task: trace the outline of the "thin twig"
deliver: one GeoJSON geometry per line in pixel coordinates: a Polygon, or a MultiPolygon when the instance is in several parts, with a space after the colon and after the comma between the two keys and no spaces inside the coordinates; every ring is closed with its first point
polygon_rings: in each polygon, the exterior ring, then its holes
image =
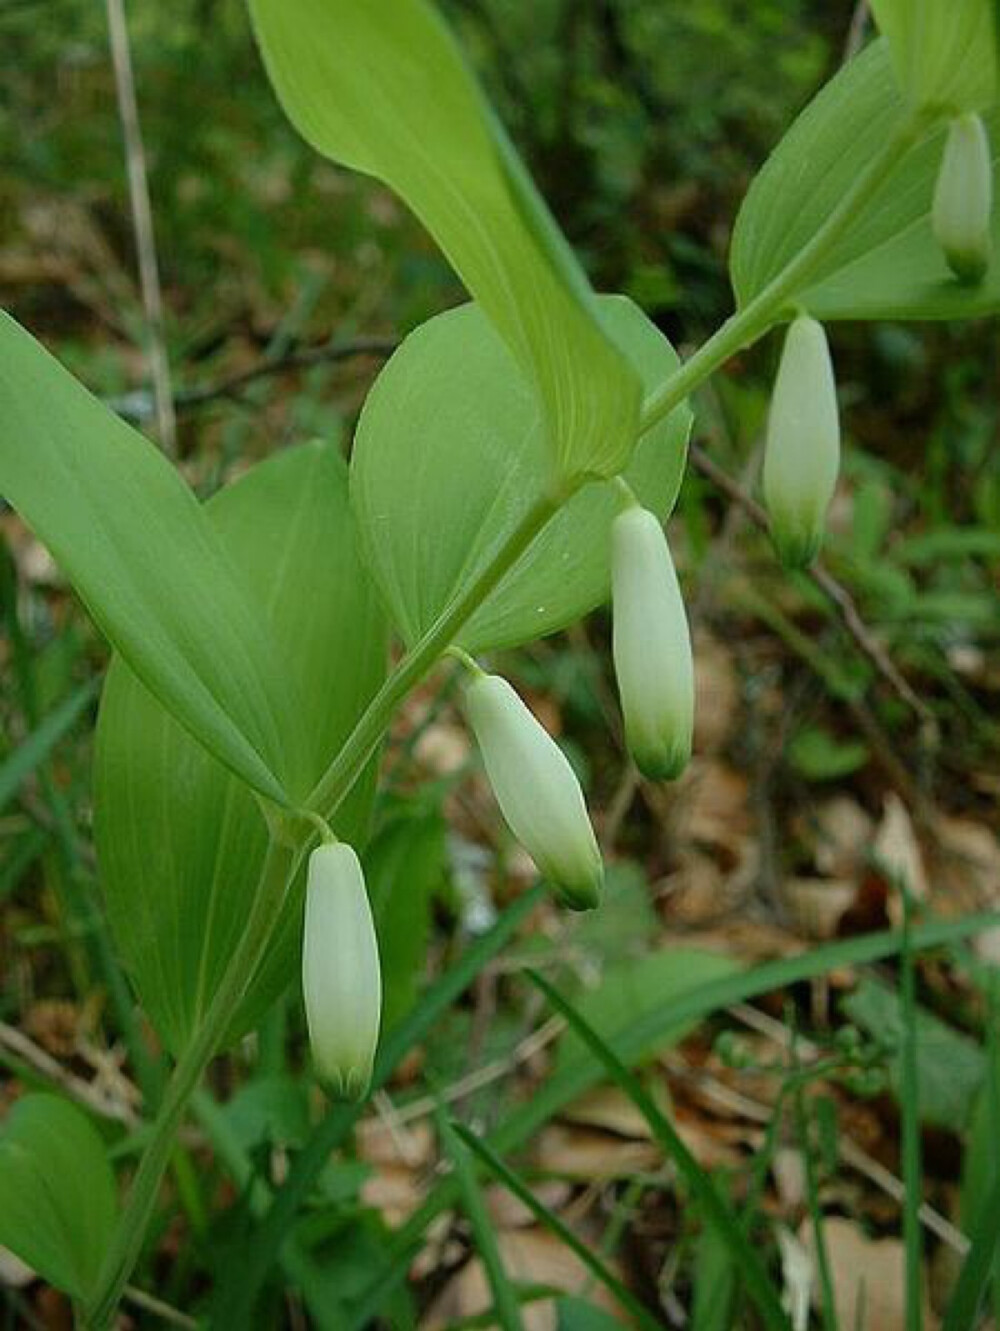
{"type": "MultiPolygon", "coordinates": [[[[237,397],[241,391],[261,379],[289,371],[310,368],[323,364],[334,363],[360,356],[383,358],[390,356],[398,344],[394,340],[372,337],[357,339],[347,343],[327,344],[295,350],[279,357],[264,359],[248,369],[220,380],[177,392],[171,401],[177,414],[198,408],[217,400],[237,397]]],[[[133,392],[119,397],[106,399],[106,404],[124,418],[139,423],[155,415],[155,407],[145,392],[133,392]]]]}
{"type": "Polygon", "coordinates": [[[124,1102],[103,1095],[87,1082],[65,1069],[62,1064],[18,1029],[0,1020],[0,1045],[15,1057],[20,1059],[37,1073],[63,1090],[68,1096],[99,1116],[116,1120],[130,1127],[136,1126],[140,1121],[132,1108],[124,1102]]]}
{"type": "Polygon", "coordinates": [[[858,0],[853,13],[845,42],[842,63],[847,64],[858,54],[864,42],[870,11],[869,0],[858,0]]]}
{"type": "MultiPolygon", "coordinates": [[[[849,592],[822,564],[817,563],[807,571],[815,586],[828,598],[841,622],[861,652],[871,663],[877,672],[923,721],[934,725],[933,714],[916,694],[863,621],[849,592]]],[[[692,465],[744,511],[756,526],[765,531],[770,527],[767,514],[760,504],[698,445],[692,445],[690,452],[692,465]]]]}
{"type": "Polygon", "coordinates": [[[199,1322],[154,1296],[134,1286],[128,1285],[124,1291],[124,1298],[136,1306],[156,1316],[170,1325],[197,1331],[199,1322]]]}
{"type": "Polygon", "coordinates": [[[172,457],[176,452],[176,425],[164,331],[164,312],[146,164],[123,0],[106,0],[111,56],[113,61],[118,107],[125,148],[129,193],[148,339],[148,354],[155,399],[158,434],[164,451],[172,457]]]}
{"type": "Polygon", "coordinates": [[[410,1123],[433,1114],[441,1104],[449,1105],[461,1100],[508,1075],[554,1041],[564,1031],[566,1023],[560,1017],[553,1017],[521,1041],[508,1057],[478,1069],[441,1091],[440,1096],[426,1096],[401,1107],[395,1107],[389,1099],[380,1102],[379,1111],[382,1116],[390,1115],[394,1129],[394,1140],[400,1129],[410,1123]]]}

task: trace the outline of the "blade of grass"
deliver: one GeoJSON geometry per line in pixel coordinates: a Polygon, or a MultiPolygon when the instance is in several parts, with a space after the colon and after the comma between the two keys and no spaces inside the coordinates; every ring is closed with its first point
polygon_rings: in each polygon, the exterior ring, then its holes
{"type": "Polygon", "coordinates": [[[40,828],[32,827],[13,847],[7,861],[0,869],[0,901],[10,894],[19,884],[23,877],[40,856],[49,844],[49,834],[40,828]]]}
{"type": "Polygon", "coordinates": [[[576,1255],[598,1281],[603,1284],[644,1331],[659,1331],[661,1324],[614,1274],[594,1251],[577,1237],[558,1216],[541,1202],[522,1179],[483,1141],[463,1125],[456,1123],[452,1126],[462,1141],[518,1200],[569,1249],[576,1255]]]}
{"type": "MultiPolygon", "coordinates": [[[[979,1308],[988,1289],[992,1294],[993,1320],[1000,1328],[1000,1164],[994,1155],[989,1166],[989,1189],[972,1226],[972,1245],[965,1259],[945,1314],[942,1331],[973,1331],[979,1308]]],[[[990,977],[987,1014],[988,1076],[985,1090],[989,1119],[989,1136],[994,1143],[1000,1140],[1000,983],[994,972],[990,977]]]]}
{"type": "MultiPolygon", "coordinates": [[[[884,931],[825,945],[795,957],[785,958],[699,985],[687,994],[672,999],[669,1008],[656,1008],[632,1020],[613,1037],[621,1058],[636,1060],[678,1026],[701,1019],[715,1011],[846,966],[867,964],[897,955],[902,945],[899,931],[884,931]]],[[[432,1191],[421,1207],[397,1230],[386,1246],[386,1264],[361,1294],[352,1310],[351,1329],[363,1327],[375,1316],[386,1295],[403,1277],[412,1252],[421,1244],[425,1228],[454,1201],[453,1180],[444,1179],[432,1191]]],[[[518,1147],[559,1111],[601,1079],[601,1065],[582,1060],[564,1068],[539,1087],[532,1099],[507,1117],[503,1124],[490,1138],[490,1147],[501,1154],[518,1147]]],[[[950,944],[997,926],[1000,912],[985,912],[962,919],[934,922],[913,930],[913,948],[924,949],[950,944]]]]}
{"type": "Polygon", "coordinates": [[[911,900],[907,886],[901,882],[899,886],[903,913],[901,960],[901,1012],[903,1024],[901,1106],[902,1130],[902,1170],[905,1189],[903,1227],[906,1261],[906,1331],[923,1331],[922,1287],[923,1239],[920,1218],[922,1187],[921,1137],[916,1009],[916,972],[912,933],[911,900]]]}
{"type": "Polygon", "coordinates": [[[838,1331],[838,1322],[828,1250],[825,1238],[823,1217],[820,1202],[814,1155],[810,1145],[809,1120],[803,1087],[800,1081],[793,1093],[793,1105],[797,1136],[804,1170],[806,1197],[813,1232],[816,1262],[820,1279],[821,1308],[824,1331],[838,1331]]]}
{"type": "Polygon", "coordinates": [[[483,1263],[492,1293],[496,1319],[503,1331],[524,1331],[519,1302],[507,1275],[491,1221],[476,1176],[465,1147],[451,1126],[443,1110],[439,1107],[435,1115],[440,1141],[453,1166],[464,1209],[472,1229],[479,1255],[483,1263]]]}
{"type": "Polygon", "coordinates": [[[727,1245],[740,1272],[747,1291],[757,1308],[765,1325],[773,1331],[788,1331],[789,1324],[777,1294],[754,1248],[749,1244],[728,1204],[720,1195],[709,1174],[700,1167],[672,1124],[659,1109],[641,1082],[626,1066],[610,1046],[565,998],[537,972],[528,969],[527,977],[543,994],[549,1003],[567,1022],[600,1062],[607,1074],[639,1109],[665,1153],[671,1158],[699,1205],[705,1219],[727,1245]]]}
{"type": "Polygon", "coordinates": [[[29,735],[0,765],[0,813],[9,804],[22,784],[47,758],[55,746],[68,732],[82,715],[96,696],[100,680],[94,678],[85,682],[47,714],[41,722],[29,735]]]}
{"type": "MultiPolygon", "coordinates": [[[[332,1152],[344,1141],[362,1111],[354,1106],[334,1106],[322,1120],[294,1161],[267,1214],[248,1242],[245,1260],[219,1292],[217,1324],[229,1326],[250,1326],[255,1301],[301,1206],[332,1152]]],[[[449,970],[427,990],[410,1014],[386,1034],[378,1053],[373,1076],[373,1091],[384,1086],[408,1051],[427,1036],[441,1016],[515,934],[525,919],[544,897],[545,889],[537,885],[507,908],[488,931],[475,941],[449,970]]]]}
{"type": "Polygon", "coordinates": [[[982,1207],[972,1234],[972,1245],[962,1267],[942,1325],[942,1331],[974,1331],[980,1306],[988,1284],[993,1275],[1000,1241],[1000,1173],[997,1174],[990,1193],[982,1207]]]}

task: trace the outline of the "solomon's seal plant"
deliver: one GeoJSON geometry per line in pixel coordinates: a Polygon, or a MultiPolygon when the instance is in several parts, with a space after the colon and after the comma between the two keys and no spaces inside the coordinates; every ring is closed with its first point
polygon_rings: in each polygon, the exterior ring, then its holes
{"type": "Polygon", "coordinates": [[[987,261],[996,228],[988,138],[998,139],[995,9],[990,0],[875,0],[881,35],[840,71],[795,122],[753,183],[735,224],[730,260],[735,313],[683,362],[634,302],[594,292],[430,0],[249,0],[250,16],[268,75],[290,120],[320,154],[382,180],[419,216],[467,288],[471,301],[414,329],[382,371],[362,411],[349,468],[331,445],[313,440],[277,453],[203,504],[152,444],[114,417],[10,317],[0,316],[0,490],[60,562],[115,652],[104,689],[97,737],[95,821],[101,880],[114,937],[143,1007],[175,1062],[165,1091],[149,1090],[150,1126],[136,1167],[120,1192],[99,1139],[60,1101],[28,1097],[4,1123],[0,1148],[1,1239],[74,1299],[82,1326],[108,1328],[140,1252],[189,1102],[211,1058],[257,1025],[271,1004],[301,973],[316,1070],[333,1092],[358,1096],[368,1083],[379,1020],[379,951],[356,853],[368,836],[381,742],[400,703],[450,652],[471,671],[464,700],[503,814],[542,872],[572,907],[598,902],[602,867],[580,787],[566,759],[504,680],[481,672],[475,660],[568,626],[614,593],[615,658],[630,747],[650,776],[675,776],[691,749],[691,661],[686,621],[664,531],[684,474],[692,393],[734,354],[790,322],[771,412],[763,487],[778,548],[793,563],[814,557],[837,474],[837,403],[825,331],[842,319],[972,318],[1000,310],[1000,271],[987,261]],[[390,670],[389,635],[403,648],[390,670]]]}

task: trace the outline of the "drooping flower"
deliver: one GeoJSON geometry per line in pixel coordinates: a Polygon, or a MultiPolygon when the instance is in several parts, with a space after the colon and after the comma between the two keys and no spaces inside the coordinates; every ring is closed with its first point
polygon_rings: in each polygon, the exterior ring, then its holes
{"type": "Polygon", "coordinates": [[[370,1083],[379,1032],[381,1005],[381,978],[377,939],[361,866],[355,851],[344,843],[323,844],[312,853],[308,864],[303,949],[303,993],[311,1048],[317,1073],[342,1098],[357,1100],[364,1096],[370,1083]]]}
{"type": "Polygon", "coordinates": [[[642,773],[653,780],[676,778],[684,768],[691,756],[694,709],[694,676],[690,635],[685,607],[666,536],[656,515],[634,504],[617,516],[612,527],[613,654],[629,750],[642,773]]]}
{"type": "Polygon", "coordinates": [[[543,877],[549,880],[565,903],[575,909],[588,909],[598,905],[603,877],[602,861],[579,782],[564,753],[505,679],[479,671],[465,689],[466,710],[480,748],[486,771],[501,810],[511,830],[531,856],[543,877]]]}
{"type": "Polygon", "coordinates": [[[768,421],[763,472],[763,488],[773,542],[781,560],[792,567],[807,567],[815,558],[822,544],[826,512],[836,487],[840,458],[840,431],[835,378],[827,339],[822,325],[807,315],[800,315],[789,327],[773,392],[768,421]]]}
{"type": "Polygon", "coordinates": [[[932,212],[933,232],[953,273],[963,282],[974,284],[982,281],[990,264],[992,241],[991,227],[993,176],[989,142],[986,128],[980,116],[972,113],[957,117],[951,121],[935,188],[932,212]]]}

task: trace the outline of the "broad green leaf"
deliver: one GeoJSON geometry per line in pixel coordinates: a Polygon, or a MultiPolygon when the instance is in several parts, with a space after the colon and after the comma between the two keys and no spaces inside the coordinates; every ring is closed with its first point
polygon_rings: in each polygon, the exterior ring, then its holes
{"type": "Polygon", "coordinates": [[[289,118],[308,142],[331,159],[379,178],[397,192],[423,222],[496,327],[522,371],[541,396],[547,428],[549,478],[582,473],[613,475],[626,463],[635,441],[639,403],[639,382],[601,330],[588,284],[480,91],[447,27],[428,0],[250,0],[250,7],[268,73],[289,118]]]}
{"type": "MultiPolygon", "coordinates": [[[[955,1130],[967,1123],[986,1072],[986,1057],[975,1043],[923,1009],[917,1009],[919,1110],[924,1121],[955,1130]]],[[[903,1016],[899,996],[888,986],[867,976],[842,1004],[849,1019],[876,1039],[901,1042],[903,1029],[903,1016]]],[[[894,1053],[889,1062],[889,1073],[894,1092],[899,1096],[902,1089],[902,1058],[894,1053]]]]}
{"type": "Polygon", "coordinates": [[[995,14],[993,0],[872,0],[872,9],[878,25],[888,40],[896,78],[907,99],[917,107],[939,109],[949,112],[980,111],[992,105],[996,95],[997,66],[995,14]]]}
{"type": "Polygon", "coordinates": [[[444,880],[446,864],[445,824],[440,812],[407,812],[403,810],[388,818],[373,838],[364,857],[365,876],[377,929],[383,979],[383,1031],[392,1028],[412,1008],[426,959],[433,896],[444,880]]]}
{"type": "MultiPolygon", "coordinates": [[[[264,822],[248,791],[188,737],[119,660],[114,661],[106,684],[98,725],[95,822],[102,877],[112,928],[146,1010],[172,1051],[180,1050],[209,1003],[246,920],[266,844],[264,822]]],[[[371,583],[357,555],[343,462],[332,448],[312,443],[267,460],[209,502],[206,510],[227,554],[252,588],[284,657],[291,687],[299,699],[309,743],[305,773],[310,784],[320,776],[385,675],[385,626],[371,583]]],[[[302,881],[289,899],[277,937],[237,1016],[233,1034],[251,1025],[292,976],[300,945],[302,881]]],[[[336,824],[338,833],[351,841],[364,834],[374,779],[371,771],[341,809],[336,824]]]]}
{"type": "MultiPolygon", "coordinates": [[[[351,491],[365,553],[402,635],[411,644],[425,631],[456,591],[477,574],[548,486],[544,430],[537,405],[502,342],[478,306],[470,304],[434,318],[410,335],[381,372],[362,412],[352,460],[351,491]]],[[[470,651],[514,645],[562,628],[607,598],[609,583],[610,525],[622,502],[614,483],[598,481],[577,492],[471,620],[459,640],[470,651]]],[[[684,467],[691,414],[682,406],[642,438],[625,473],[642,500],[665,519],[673,508],[684,467]]],[[[676,356],[668,342],[633,304],[622,297],[602,297],[599,306],[603,326],[631,361],[648,389],[676,368],[676,356]]]]}
{"type": "MultiPolygon", "coordinates": [[[[869,163],[899,129],[907,112],[894,78],[886,41],[880,38],[842,70],[800,115],[756,178],[744,202],[735,227],[730,263],[738,303],[742,308],[760,293],[811,239],[869,163]]],[[[965,286],[952,276],[931,230],[930,209],[946,131],[941,125],[908,151],[842,237],[835,242],[790,301],[820,319],[919,319],[975,317],[1000,311],[1000,262],[995,262],[979,286],[965,286]]],[[[1000,108],[986,115],[996,175],[1000,138],[1000,108]]],[[[1000,211],[996,209],[993,220],[995,243],[1000,245],[1000,211]]]]}
{"type": "Polygon", "coordinates": [[[156,448],[97,401],[16,322],[0,311],[0,491],[23,516],[69,576],[98,625],[153,695],[205,746],[252,787],[282,804],[300,792],[302,743],[294,697],[266,629],[194,495],[156,448]]]}
{"type": "Polygon", "coordinates": [[[91,1290],[115,1223],[117,1206],[114,1178],[100,1137],[83,1112],[57,1095],[29,1094],[18,1100],[0,1125],[0,1242],[51,1284],[80,1300],[91,1290]]]}

